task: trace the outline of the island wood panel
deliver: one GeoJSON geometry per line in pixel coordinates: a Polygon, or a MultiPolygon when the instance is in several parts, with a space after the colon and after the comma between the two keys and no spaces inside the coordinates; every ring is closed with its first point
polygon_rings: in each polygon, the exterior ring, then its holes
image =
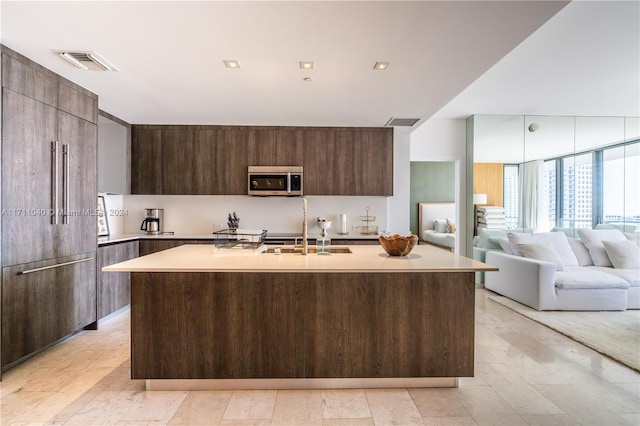
{"type": "Polygon", "coordinates": [[[265,378],[304,377],[304,355],[300,344],[302,333],[300,294],[303,283],[289,277],[276,277],[270,274],[202,273],[132,273],[132,307],[131,314],[132,350],[132,378],[265,378]]]}
{"type": "Polygon", "coordinates": [[[306,328],[306,377],[456,377],[473,376],[474,318],[474,286],[472,273],[372,273],[368,274],[332,274],[329,278],[325,274],[315,275],[319,280],[314,283],[313,302],[306,308],[312,312],[311,322],[306,328]]]}
{"type": "Polygon", "coordinates": [[[132,379],[182,378],[217,379],[266,378],[415,377],[458,377],[473,376],[474,321],[474,273],[137,273],[132,273],[132,379]]]}

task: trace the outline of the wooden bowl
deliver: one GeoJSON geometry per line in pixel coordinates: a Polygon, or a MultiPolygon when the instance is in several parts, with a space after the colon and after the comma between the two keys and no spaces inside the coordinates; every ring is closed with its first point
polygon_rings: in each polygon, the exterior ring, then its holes
{"type": "Polygon", "coordinates": [[[399,234],[394,234],[389,236],[380,236],[379,241],[386,252],[391,256],[407,256],[418,243],[418,236],[411,234],[407,236],[403,236],[399,234]]]}

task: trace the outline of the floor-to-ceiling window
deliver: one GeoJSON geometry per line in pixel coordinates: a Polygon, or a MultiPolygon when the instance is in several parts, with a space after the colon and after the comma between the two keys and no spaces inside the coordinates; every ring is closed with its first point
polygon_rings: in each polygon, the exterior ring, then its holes
{"type": "MultiPolygon", "coordinates": [[[[633,225],[624,229],[640,228],[640,192],[637,188],[637,182],[640,182],[640,142],[635,141],[606,148],[593,150],[575,155],[570,155],[546,160],[544,164],[543,185],[548,207],[546,212],[548,223],[552,226],[567,228],[592,228],[600,224],[633,225]]],[[[508,203],[512,206],[512,212],[507,214],[512,222],[517,223],[517,181],[518,177],[517,170],[518,165],[506,165],[504,178],[505,198],[505,211],[508,203]]]]}
{"type": "Polygon", "coordinates": [[[507,229],[517,228],[518,222],[519,191],[518,178],[518,164],[505,164],[503,177],[504,181],[503,200],[503,206],[505,210],[505,225],[507,229]]]}
{"type": "Polygon", "coordinates": [[[604,149],[602,154],[603,162],[602,171],[603,203],[603,223],[620,224],[631,224],[640,227],[640,190],[638,190],[638,182],[640,182],[640,141],[611,148],[604,149]]]}

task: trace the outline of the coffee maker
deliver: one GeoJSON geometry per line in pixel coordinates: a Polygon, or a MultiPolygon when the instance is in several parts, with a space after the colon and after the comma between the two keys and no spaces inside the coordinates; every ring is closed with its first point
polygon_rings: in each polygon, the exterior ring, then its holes
{"type": "Polygon", "coordinates": [[[156,208],[145,208],[145,218],[142,223],[140,229],[144,231],[147,235],[151,235],[162,234],[163,232],[164,209],[156,208]]]}

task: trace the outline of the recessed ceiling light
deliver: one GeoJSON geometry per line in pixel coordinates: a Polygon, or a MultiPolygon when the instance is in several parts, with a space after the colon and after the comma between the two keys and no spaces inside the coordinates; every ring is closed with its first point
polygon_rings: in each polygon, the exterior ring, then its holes
{"type": "Polygon", "coordinates": [[[303,80],[305,82],[312,82],[312,78],[310,77],[304,77],[303,80]]]}
{"type": "Polygon", "coordinates": [[[385,70],[389,67],[390,63],[388,62],[376,62],[373,68],[376,70],[385,70]]]}
{"type": "Polygon", "coordinates": [[[312,61],[300,61],[299,64],[300,68],[305,70],[314,69],[314,62],[312,61]]]}
{"type": "Polygon", "coordinates": [[[230,68],[240,68],[240,65],[238,60],[223,60],[225,67],[230,68]]]}

